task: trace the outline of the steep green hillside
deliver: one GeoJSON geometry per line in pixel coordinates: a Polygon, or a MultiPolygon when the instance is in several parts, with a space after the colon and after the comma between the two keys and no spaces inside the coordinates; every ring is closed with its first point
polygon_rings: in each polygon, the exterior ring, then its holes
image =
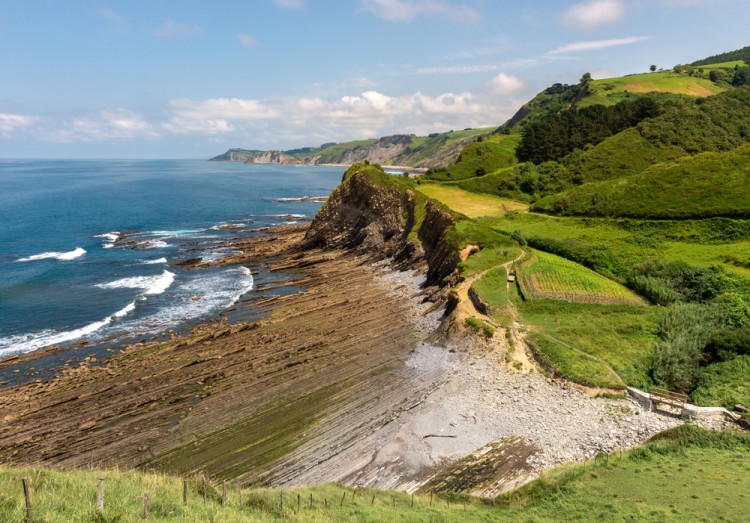
{"type": "Polygon", "coordinates": [[[430,169],[422,179],[437,181],[456,181],[484,175],[499,168],[511,166],[517,163],[516,149],[521,138],[519,134],[504,134],[500,133],[487,137],[481,137],[462,149],[455,163],[449,167],[438,169],[430,169]]]}
{"type": "Polygon", "coordinates": [[[718,85],[706,78],[668,71],[629,75],[623,77],[595,80],[590,82],[587,96],[583,97],[576,105],[577,109],[594,105],[612,105],[624,100],[633,99],[636,95],[655,92],[687,95],[695,97],[708,97],[725,91],[728,87],[718,85]]]}
{"type": "Polygon", "coordinates": [[[656,165],[636,175],[595,183],[589,183],[557,195],[550,196],[536,202],[532,208],[536,211],[566,215],[608,216],[656,219],[674,219],[719,217],[750,218],[750,145],[746,145],[728,153],[706,153],[656,165]]]}

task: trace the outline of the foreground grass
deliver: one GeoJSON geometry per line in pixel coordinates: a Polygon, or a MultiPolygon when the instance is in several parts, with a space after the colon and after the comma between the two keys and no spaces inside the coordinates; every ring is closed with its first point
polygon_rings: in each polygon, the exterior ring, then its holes
{"type": "Polygon", "coordinates": [[[41,468],[0,466],[0,522],[24,522],[25,509],[20,477],[29,478],[34,522],[121,522],[144,521],[143,494],[148,490],[151,500],[149,521],[180,522],[263,522],[286,521],[315,522],[509,522],[524,521],[540,523],[558,521],[604,522],[639,521],[667,522],[700,521],[745,521],[750,505],[750,437],[744,434],[711,433],[687,425],[669,432],[646,445],[624,454],[554,469],[518,490],[494,500],[481,500],[455,493],[410,495],[403,493],[329,485],[281,491],[270,489],[243,489],[241,505],[238,491],[229,488],[226,505],[221,504],[221,488],[208,488],[205,507],[199,481],[191,479],[187,506],[182,503],[182,480],[178,477],[134,471],[56,471],[41,468]],[[102,514],[96,512],[96,485],[101,474],[105,476],[105,508],[102,514]]]}

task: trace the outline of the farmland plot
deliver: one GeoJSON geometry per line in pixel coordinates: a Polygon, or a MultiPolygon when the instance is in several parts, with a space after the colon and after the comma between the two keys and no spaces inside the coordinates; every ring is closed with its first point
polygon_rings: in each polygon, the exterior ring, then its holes
{"type": "Polygon", "coordinates": [[[559,256],[534,250],[533,256],[520,267],[520,282],[525,296],[530,299],[552,299],[584,303],[615,304],[644,304],[643,300],[634,293],[621,285],[600,275],[593,271],[559,256]]]}

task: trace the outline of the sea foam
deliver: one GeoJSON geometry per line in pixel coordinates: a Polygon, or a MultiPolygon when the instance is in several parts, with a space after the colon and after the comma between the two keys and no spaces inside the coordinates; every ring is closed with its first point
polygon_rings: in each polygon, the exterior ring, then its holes
{"type": "Polygon", "coordinates": [[[139,263],[143,265],[166,264],[168,260],[164,257],[160,258],[151,260],[146,260],[139,263]]]}
{"type": "Polygon", "coordinates": [[[136,305],[135,300],[123,308],[102,320],[90,323],[80,328],[69,331],[59,332],[47,330],[36,333],[15,336],[0,339],[0,357],[28,352],[49,346],[64,343],[78,339],[92,334],[109,324],[116,319],[122,318],[135,309],[136,305]]]}
{"type": "Polygon", "coordinates": [[[169,271],[165,270],[162,274],[153,276],[141,276],[125,278],[102,284],[97,284],[96,287],[106,289],[132,288],[142,290],[142,296],[155,295],[163,293],[171,286],[175,278],[175,274],[169,271]]]}
{"type": "Polygon", "coordinates": [[[46,252],[15,260],[18,262],[27,262],[48,259],[55,259],[63,261],[70,261],[81,257],[86,254],[86,250],[80,247],[78,247],[72,251],[64,252],[46,252]]]}

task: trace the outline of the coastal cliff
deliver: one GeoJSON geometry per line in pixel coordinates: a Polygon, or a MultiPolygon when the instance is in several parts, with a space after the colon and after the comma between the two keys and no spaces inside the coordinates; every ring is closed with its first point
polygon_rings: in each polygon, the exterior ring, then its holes
{"type": "Polygon", "coordinates": [[[345,174],[341,184],[337,187],[317,214],[306,234],[305,241],[310,246],[329,248],[343,248],[371,256],[376,259],[390,258],[399,269],[425,267],[427,272],[427,284],[443,287],[453,279],[459,260],[458,250],[447,239],[448,230],[456,224],[456,218],[449,211],[415,191],[407,181],[386,175],[379,167],[363,164],[354,164],[345,174]]]}
{"type": "Polygon", "coordinates": [[[418,169],[447,167],[455,163],[464,147],[493,132],[495,128],[484,128],[436,133],[421,137],[414,135],[401,134],[381,137],[377,139],[358,140],[344,143],[328,143],[315,147],[305,147],[297,149],[267,151],[251,149],[233,148],[220,155],[213,157],[209,161],[224,161],[246,163],[262,163],[308,165],[338,164],[347,165],[365,161],[384,165],[408,167],[418,169]]]}

